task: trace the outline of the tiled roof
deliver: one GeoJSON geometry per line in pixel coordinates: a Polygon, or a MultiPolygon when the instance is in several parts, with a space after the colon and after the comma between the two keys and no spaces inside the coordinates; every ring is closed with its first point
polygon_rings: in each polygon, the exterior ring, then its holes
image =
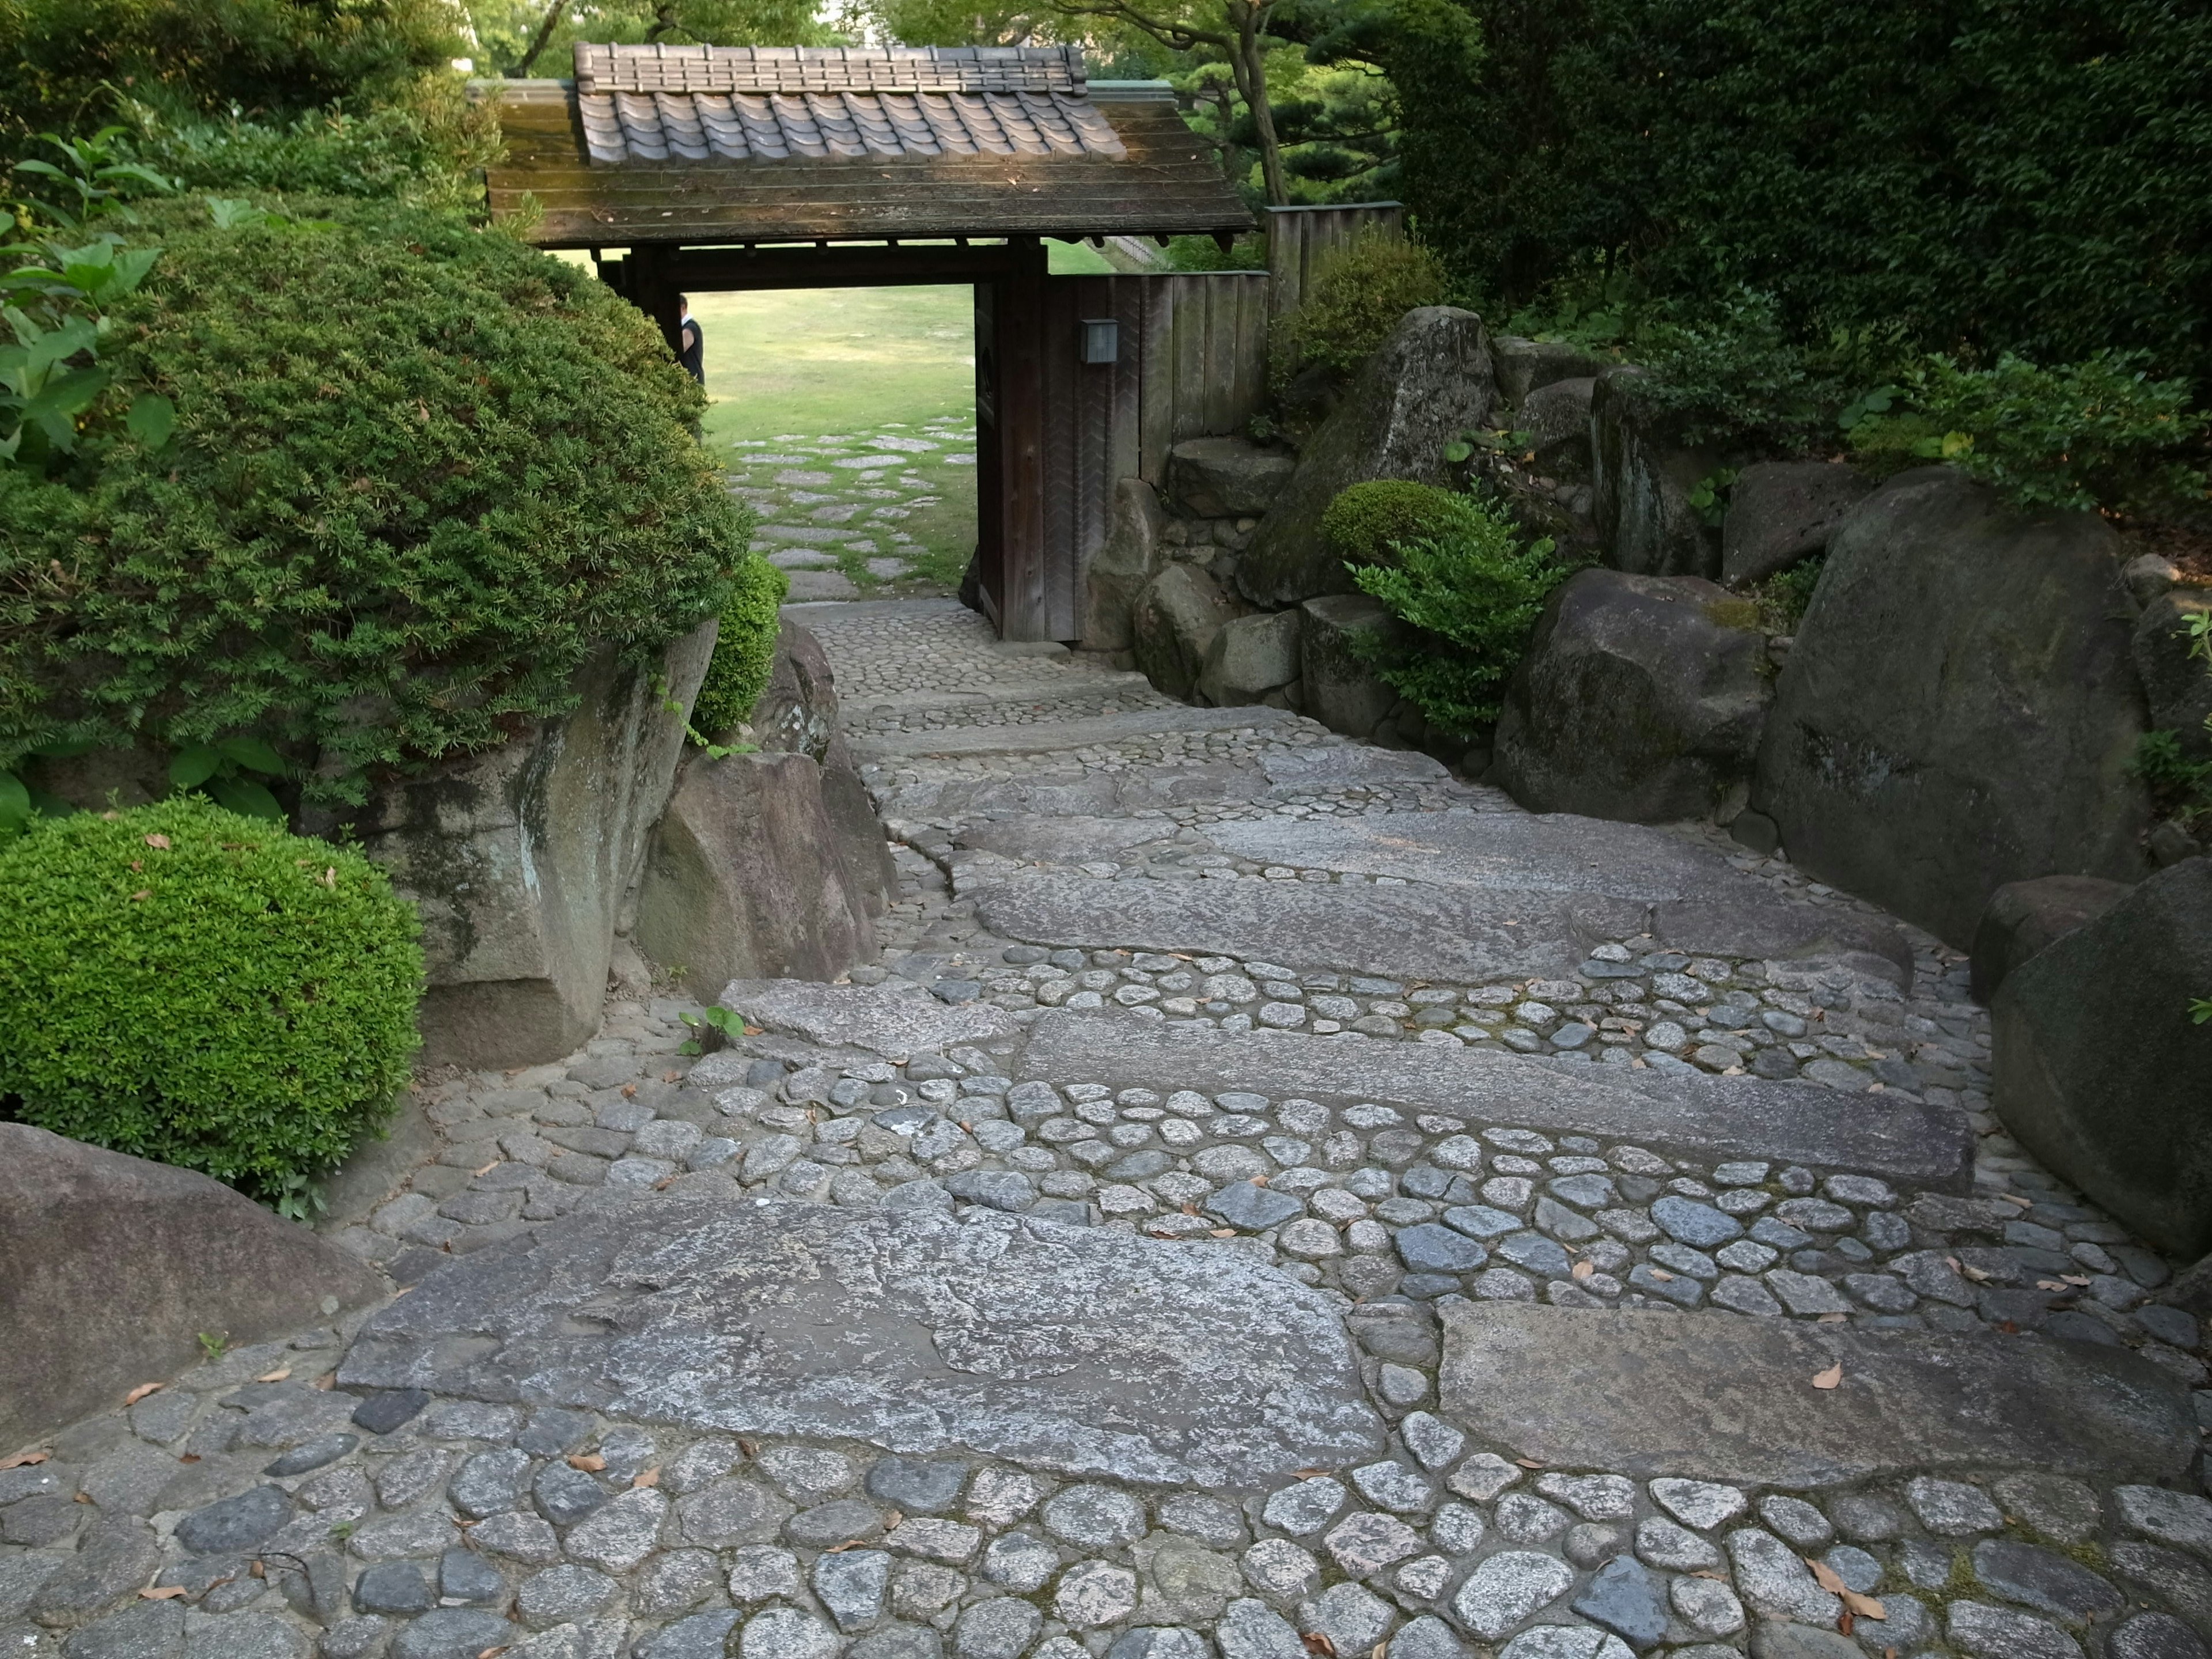
{"type": "Polygon", "coordinates": [[[1087,100],[1080,50],[1073,47],[832,49],[576,46],[576,102],[590,161],[595,167],[670,161],[982,155],[1127,156],[1127,150],[1105,116],[1087,100]]]}

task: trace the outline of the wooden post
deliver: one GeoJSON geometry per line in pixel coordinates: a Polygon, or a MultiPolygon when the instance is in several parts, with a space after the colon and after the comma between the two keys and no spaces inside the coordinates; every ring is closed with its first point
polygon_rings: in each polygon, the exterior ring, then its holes
{"type": "MultiPolygon", "coordinates": [[[[1002,588],[999,621],[1001,637],[1012,641],[1049,640],[1044,501],[1045,353],[1055,344],[1047,337],[1045,288],[1048,262],[1040,238],[1009,239],[1010,270],[994,298],[1001,483],[1002,588]]],[[[1072,354],[1076,343],[1071,339],[1058,345],[1072,354]]]]}
{"type": "Polygon", "coordinates": [[[645,244],[632,248],[626,262],[626,294],[658,324],[672,356],[681,356],[681,291],[676,270],[678,249],[667,244],[645,244]]]}

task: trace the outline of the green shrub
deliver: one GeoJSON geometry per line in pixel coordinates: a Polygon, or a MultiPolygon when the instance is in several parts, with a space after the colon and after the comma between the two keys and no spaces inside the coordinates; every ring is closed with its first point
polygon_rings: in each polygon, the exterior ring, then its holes
{"type": "Polygon", "coordinates": [[[1395,562],[1397,544],[1425,538],[1440,538],[1479,530],[1486,521],[1481,508],[1468,495],[1434,486],[1406,480],[1377,480],[1354,484],[1340,492],[1325,510],[1321,523],[1322,534],[1332,550],[1351,565],[1373,565],[1395,562]]]}
{"type": "Polygon", "coordinates": [[[204,1172],[264,1200],[299,1207],[309,1188],[386,1118],[407,1079],[423,970],[413,906],[393,895],[382,872],[358,853],[285,832],[191,798],[124,811],[69,816],[0,846],[0,1001],[19,1012],[0,1054],[0,1115],[116,1151],[204,1172]]]}
{"type": "Polygon", "coordinates": [[[1349,55],[1382,63],[1401,94],[1403,195],[1458,277],[1511,310],[1597,269],[1633,271],[1646,295],[1693,302],[1747,285],[1774,293],[1791,337],[1817,343],[1836,329],[1897,324],[1912,348],[2073,362],[2107,345],[2151,351],[2160,373],[2212,380],[2212,102],[2203,95],[2212,9],[2181,0],[2115,0],[2100,6],[2024,5],[2004,0],[1865,0],[1839,29],[1835,6],[1806,0],[1398,0],[1361,11],[1384,21],[1376,38],[1349,41],[1349,55]]]}
{"type": "Polygon", "coordinates": [[[309,801],[360,801],[366,769],[481,750],[573,705],[570,677],[602,645],[641,660],[719,611],[746,555],[750,520],[690,430],[704,402],[646,317],[584,270],[446,215],[352,202],[295,205],[291,220],[228,209],[220,227],[204,202],[136,210],[162,252],[146,283],[108,308],[101,360],[114,374],[64,472],[48,477],[0,468],[0,769],[54,743],[184,747],[252,734],[293,758],[309,801]],[[155,442],[100,414],[151,391],[173,406],[175,430],[155,442]]]}
{"type": "Polygon", "coordinates": [[[1884,388],[1845,410],[1850,442],[1863,459],[1887,465],[1945,460],[1994,485],[2021,507],[2157,509],[2203,497],[2207,478],[2185,459],[2206,429],[2206,416],[2190,411],[2187,382],[2149,380],[2141,357],[2101,353],[2082,362],[2048,370],[2008,354],[1988,369],[1965,368],[1938,354],[1906,370],[1899,386],[1884,388]]]}
{"type": "Polygon", "coordinates": [[[1267,269],[1267,248],[1264,240],[1257,236],[1238,238],[1225,252],[1210,236],[1184,235],[1171,237],[1163,253],[1167,268],[1178,271],[1200,272],[1232,270],[1259,270],[1267,269]]]}
{"type": "Polygon", "coordinates": [[[333,106],[292,117],[251,119],[232,113],[216,118],[171,115],[136,103],[127,112],[136,130],[131,145],[137,158],[189,189],[408,200],[420,204],[453,206],[472,203],[482,194],[473,173],[498,154],[497,124],[483,119],[490,106],[471,106],[458,100],[458,87],[435,82],[406,107],[380,107],[358,116],[333,106]]]}
{"type": "Polygon", "coordinates": [[[1371,233],[1364,233],[1328,263],[1283,324],[1284,341],[1291,351],[1305,362],[1341,371],[1352,370],[1383,342],[1409,310],[1443,303],[1449,294],[1445,271],[1437,255],[1423,245],[1371,233]]]}
{"type": "Polygon", "coordinates": [[[1500,687],[1520,659],[1547,594],[1571,574],[1554,559],[1549,538],[1532,542],[1501,510],[1472,500],[1469,521],[1439,533],[1396,544],[1396,564],[1354,566],[1354,582],[1420,632],[1411,642],[1367,640],[1358,647],[1384,682],[1419,708],[1430,724],[1459,736],[1472,736],[1497,719],[1500,687]]]}
{"type": "Polygon", "coordinates": [[[789,586],[785,572],[757,557],[743,563],[721,615],[714,651],[694,706],[690,725],[709,738],[720,737],[747,720],[768,681],[780,627],[780,605],[789,586]]]}

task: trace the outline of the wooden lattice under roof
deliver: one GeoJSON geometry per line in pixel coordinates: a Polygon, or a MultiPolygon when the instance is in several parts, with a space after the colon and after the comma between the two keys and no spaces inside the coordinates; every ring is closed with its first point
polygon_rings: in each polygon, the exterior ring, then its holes
{"type": "Polygon", "coordinates": [[[1252,217],[1164,91],[1090,87],[1076,48],[744,48],[578,45],[575,81],[484,83],[500,100],[507,158],[488,173],[493,210],[511,213],[532,197],[543,213],[531,240],[549,246],[1051,235],[1219,234],[1249,228],[1252,217]]]}

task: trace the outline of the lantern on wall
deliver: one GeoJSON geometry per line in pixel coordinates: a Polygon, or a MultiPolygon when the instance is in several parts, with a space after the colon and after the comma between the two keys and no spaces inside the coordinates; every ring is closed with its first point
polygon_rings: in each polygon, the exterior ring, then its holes
{"type": "Polygon", "coordinates": [[[1082,361],[1085,365],[1111,364],[1119,361],[1119,327],[1117,320],[1111,319],[1089,319],[1081,320],[1082,341],[1082,361]]]}

